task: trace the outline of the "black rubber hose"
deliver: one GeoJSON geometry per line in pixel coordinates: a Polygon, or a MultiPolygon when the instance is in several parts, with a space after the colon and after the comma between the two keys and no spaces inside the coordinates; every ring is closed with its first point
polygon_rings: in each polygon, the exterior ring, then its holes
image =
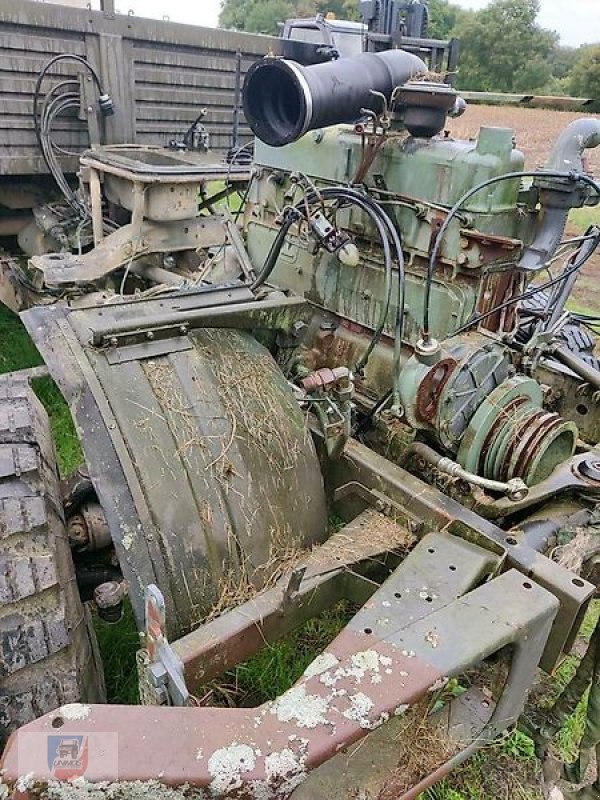
{"type": "Polygon", "coordinates": [[[37,122],[38,116],[38,111],[39,95],[42,83],[46,75],[53,65],[61,61],[72,61],[81,64],[87,68],[92,76],[97,87],[99,94],[103,94],[99,77],[96,71],[88,61],[84,57],[74,54],[63,53],[55,56],[48,61],[42,68],[38,76],[34,90],[33,99],[33,113],[34,125],[38,139],[38,144],[42,145],[39,138],[38,126],[37,122]]]}
{"type": "Polygon", "coordinates": [[[51,139],[51,128],[54,118],[69,108],[76,107],[79,101],[77,94],[64,93],[55,97],[49,105],[45,106],[41,120],[40,137],[42,154],[50,172],[71,208],[80,215],[86,215],[85,206],[78,199],[75,193],[70,187],[54,153],[54,146],[51,139]]]}
{"type": "Polygon", "coordinates": [[[250,288],[254,291],[258,290],[268,279],[276,266],[283,244],[292,225],[300,218],[301,214],[299,209],[295,208],[289,210],[272,244],[262,269],[252,284],[250,288]]]}
{"type": "MultiPolygon", "coordinates": [[[[354,202],[359,205],[364,204],[381,220],[395,249],[398,267],[398,301],[395,327],[396,335],[400,335],[397,343],[400,345],[404,321],[405,269],[401,239],[396,227],[388,215],[375,200],[353,189],[342,187],[334,187],[321,190],[320,194],[323,199],[328,199],[329,195],[336,197],[335,193],[347,198],[349,202],[354,202]]],[[[381,339],[389,311],[389,300],[385,306],[380,323],[368,348],[357,365],[357,369],[363,369],[374,348],[381,339]]],[[[393,273],[390,266],[390,282],[393,273]]]]}
{"type": "Polygon", "coordinates": [[[425,63],[415,55],[401,50],[390,50],[380,53],[366,53],[317,65],[303,66],[293,61],[277,58],[267,58],[252,64],[246,76],[243,89],[243,104],[245,117],[255,135],[263,142],[278,147],[295,141],[308,131],[336,124],[354,122],[364,116],[364,109],[380,114],[384,109],[381,94],[389,104],[395,88],[404,84],[411,78],[428,72],[425,63]]]}
{"type": "MultiPolygon", "coordinates": [[[[390,219],[374,200],[352,189],[344,187],[326,187],[317,194],[313,193],[307,194],[306,200],[311,204],[327,199],[342,199],[361,208],[370,218],[377,230],[382,244],[386,277],[385,300],[379,322],[367,349],[354,369],[360,370],[364,367],[370,355],[382,336],[389,310],[393,280],[393,269],[390,240],[394,243],[398,255],[399,277],[399,309],[397,314],[396,327],[403,328],[404,312],[404,288],[405,284],[403,252],[399,235],[390,219]]],[[[300,202],[295,208],[290,210],[272,245],[262,270],[250,287],[255,291],[267,281],[275,268],[282,246],[291,226],[301,215],[304,207],[304,202],[300,202]]]]}
{"type": "Polygon", "coordinates": [[[459,200],[450,210],[438,234],[429,259],[425,288],[423,314],[423,337],[426,342],[431,338],[430,321],[431,294],[436,265],[442,243],[451,223],[467,201],[477,193],[484,189],[507,180],[521,179],[525,177],[540,178],[554,178],[575,182],[579,181],[591,186],[600,195],[600,186],[592,179],[585,175],[571,172],[539,171],[513,172],[492,178],[474,187],[463,195],[459,200]]]}
{"type": "Polygon", "coordinates": [[[574,262],[572,266],[563,271],[561,274],[541,285],[537,285],[531,289],[502,303],[482,314],[480,314],[454,331],[452,336],[465,332],[480,322],[514,304],[528,299],[534,296],[539,292],[553,287],[557,285],[574,273],[581,269],[593,254],[600,241],[600,236],[595,243],[574,262]]]}

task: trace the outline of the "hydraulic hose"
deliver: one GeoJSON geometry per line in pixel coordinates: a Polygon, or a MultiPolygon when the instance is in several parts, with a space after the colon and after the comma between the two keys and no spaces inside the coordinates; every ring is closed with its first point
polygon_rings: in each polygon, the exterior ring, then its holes
{"type": "MultiPolygon", "coordinates": [[[[401,367],[402,337],[404,328],[406,279],[405,274],[405,264],[401,238],[397,227],[384,209],[374,200],[368,196],[359,194],[350,189],[346,191],[363,198],[381,218],[386,226],[388,233],[395,248],[398,268],[398,289],[396,313],[394,343],[392,407],[395,412],[399,412],[401,403],[400,398],[399,376],[401,367]]],[[[362,358],[368,358],[372,349],[362,358]]],[[[381,335],[372,343],[374,347],[381,335]]]]}
{"type": "Polygon", "coordinates": [[[395,88],[404,84],[411,78],[427,72],[426,64],[415,55],[401,50],[391,50],[380,53],[365,53],[352,57],[310,66],[303,66],[295,62],[278,58],[267,58],[252,65],[246,75],[243,91],[243,104],[245,116],[254,134],[266,144],[278,147],[293,142],[309,131],[336,124],[356,122],[366,111],[382,113],[382,94],[389,104],[395,88]]]}
{"type": "MultiPolygon", "coordinates": [[[[401,342],[404,320],[405,274],[405,265],[401,239],[396,227],[388,215],[375,200],[353,189],[336,187],[333,191],[347,197],[349,202],[354,202],[358,204],[364,203],[381,221],[384,225],[390,240],[394,246],[398,268],[398,296],[395,329],[394,382],[400,371],[399,363],[401,355],[401,342]]],[[[357,365],[357,369],[363,369],[374,348],[379,341],[383,332],[389,309],[389,301],[385,307],[385,318],[383,315],[375,335],[371,341],[369,347],[357,365]]],[[[399,387],[395,386],[394,397],[394,405],[399,404],[399,387]]],[[[328,188],[321,190],[321,197],[327,197],[332,190],[328,188]]]]}
{"type": "MultiPolygon", "coordinates": [[[[438,234],[429,259],[425,288],[423,310],[423,338],[425,342],[429,342],[431,338],[430,317],[431,295],[436,266],[444,238],[452,222],[468,200],[484,189],[507,180],[514,180],[526,177],[541,179],[559,179],[575,183],[580,182],[590,186],[600,197],[600,185],[588,176],[573,172],[538,170],[539,171],[513,172],[494,177],[479,184],[464,194],[450,210],[438,234]]],[[[469,328],[474,323],[469,323],[469,328]]]]}
{"type": "Polygon", "coordinates": [[[452,477],[463,480],[472,485],[494,492],[507,495],[510,500],[518,501],[527,496],[529,490],[526,484],[518,477],[507,482],[501,482],[485,478],[465,470],[461,465],[449,458],[443,456],[427,445],[421,442],[417,442],[412,445],[412,450],[415,454],[434,466],[442,472],[452,477]]]}
{"type": "Polygon", "coordinates": [[[254,281],[251,285],[252,291],[257,291],[268,279],[272,273],[277,263],[282,248],[288,233],[292,225],[301,217],[300,207],[289,210],[272,244],[262,269],[254,281]]]}
{"type": "Polygon", "coordinates": [[[62,61],[69,61],[79,63],[88,69],[97,87],[99,94],[103,94],[102,88],[98,74],[87,59],[77,54],[63,53],[51,58],[42,68],[38,76],[34,90],[33,101],[33,113],[34,125],[39,143],[38,116],[38,110],[39,96],[42,83],[45,77],[53,65],[62,61]]]}
{"type": "MultiPolygon", "coordinates": [[[[381,338],[389,312],[392,288],[393,270],[390,240],[394,246],[398,268],[398,299],[395,326],[394,377],[394,404],[399,403],[399,388],[397,384],[401,354],[402,334],[404,323],[405,281],[405,266],[401,240],[395,225],[378,203],[367,195],[347,187],[325,187],[317,194],[313,192],[306,195],[306,201],[310,204],[330,199],[340,199],[362,209],[369,217],[377,229],[382,245],[386,278],[384,292],[385,300],[377,327],[367,349],[355,367],[358,372],[363,369],[375,347],[381,338]]],[[[253,290],[260,288],[269,278],[275,267],[284,242],[291,226],[301,215],[304,208],[304,202],[300,202],[296,207],[290,210],[271,247],[263,268],[252,285],[253,290]]]]}

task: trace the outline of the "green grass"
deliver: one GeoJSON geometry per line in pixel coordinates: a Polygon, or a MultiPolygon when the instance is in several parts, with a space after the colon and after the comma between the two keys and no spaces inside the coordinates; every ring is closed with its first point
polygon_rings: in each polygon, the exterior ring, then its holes
{"type": "Polygon", "coordinates": [[[570,222],[578,229],[580,233],[584,233],[592,224],[600,224],[600,205],[591,207],[587,207],[572,210],[569,217],[570,222]]]}
{"type": "Polygon", "coordinates": [[[479,751],[470,760],[460,767],[446,780],[429,790],[420,800],[542,800],[542,794],[536,788],[539,783],[540,767],[533,751],[533,743],[523,734],[515,730],[494,744],[479,751]]]}
{"type": "MultiPolygon", "coordinates": [[[[540,790],[541,768],[535,755],[533,741],[522,732],[516,730],[507,734],[491,746],[480,751],[465,764],[458,768],[449,778],[432,789],[420,800],[544,800],[540,790]]],[[[568,763],[575,758],[579,742],[584,731],[587,706],[587,695],[580,703],[576,711],[558,734],[554,743],[561,757],[568,763]]],[[[574,674],[579,659],[570,654],[563,661],[552,677],[545,676],[540,694],[536,694],[540,708],[549,708],[574,674]]],[[[600,601],[595,601],[586,616],[580,632],[582,639],[588,642],[600,615],[600,601]]]]}
{"type": "Polygon", "coordinates": [[[123,619],[118,624],[107,624],[94,615],[94,624],[104,668],[106,686],[109,702],[115,704],[135,704],[139,703],[136,657],[136,653],[140,646],[140,636],[138,632],[130,602],[126,600],[123,619]]]}
{"type": "MultiPolygon", "coordinates": [[[[600,296],[596,290],[597,284],[597,272],[600,255],[597,254],[592,261],[590,261],[583,274],[579,276],[574,288],[573,293],[567,304],[568,309],[574,312],[586,314],[597,314],[600,309],[600,296]]],[[[600,225],[600,206],[575,209],[570,213],[567,233],[571,235],[584,234],[592,224],[600,225]]]]}
{"type": "Polygon", "coordinates": [[[216,682],[207,686],[197,688],[195,692],[200,698],[211,692],[211,703],[220,704],[235,701],[235,705],[250,706],[257,706],[282,694],[298,680],[317,654],[323,651],[347,623],[355,611],[349,603],[341,602],[318,617],[309,621],[277,642],[264,647],[254,656],[225,674],[216,682]]]}
{"type": "MultiPolygon", "coordinates": [[[[34,380],[34,389],[48,412],[57,454],[58,463],[62,477],[71,473],[83,462],[82,451],[68,407],[55,383],[48,378],[34,380]]],[[[43,365],[42,358],[18,317],[0,304],[0,374],[22,369],[43,365]]]]}

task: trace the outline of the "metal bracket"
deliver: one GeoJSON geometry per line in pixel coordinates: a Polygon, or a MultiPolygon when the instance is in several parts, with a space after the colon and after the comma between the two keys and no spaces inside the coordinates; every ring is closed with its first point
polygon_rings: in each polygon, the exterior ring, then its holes
{"type": "Polygon", "coordinates": [[[146,625],[145,630],[146,646],[149,658],[146,674],[148,679],[147,683],[154,688],[154,693],[158,705],[189,706],[191,697],[185,682],[183,664],[174,651],[166,638],[165,629],[165,603],[163,595],[156,585],[152,584],[145,589],[145,615],[146,625]]]}
{"type": "Polygon", "coordinates": [[[338,502],[346,497],[351,496],[359,497],[376,510],[392,518],[395,516],[402,519],[407,518],[407,512],[401,505],[395,502],[387,495],[374,489],[370,489],[363,484],[357,481],[350,481],[335,489],[333,497],[335,502],[338,502]]]}
{"type": "Polygon", "coordinates": [[[282,605],[282,613],[283,615],[293,602],[294,598],[298,595],[301,585],[307,570],[307,566],[305,565],[295,569],[291,572],[288,583],[284,589],[282,605]]]}

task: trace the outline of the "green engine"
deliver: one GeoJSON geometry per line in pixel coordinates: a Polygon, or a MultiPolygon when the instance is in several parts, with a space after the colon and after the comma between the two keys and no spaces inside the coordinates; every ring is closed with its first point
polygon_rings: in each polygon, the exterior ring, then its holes
{"type": "MultiPolygon", "coordinates": [[[[584,119],[571,124],[557,141],[545,169],[527,173],[510,129],[482,128],[476,141],[457,141],[444,132],[447,115],[463,113],[465,106],[449,87],[414,78],[415,62],[402,61],[401,51],[392,51],[404,70],[405,84],[397,86],[398,75],[376,89],[345,84],[353,59],[307,68],[277,59],[261,61],[249,75],[245,87],[246,114],[257,135],[254,171],[244,218],[247,247],[253,264],[264,264],[269,282],[303,295],[313,306],[312,320],[300,334],[295,359],[287,365],[292,379],[309,372],[346,368],[353,383],[353,431],[396,460],[415,464],[446,487],[487,491],[492,498],[505,497],[518,504],[584,447],[596,444],[600,433],[596,400],[600,382],[592,337],[575,325],[564,308],[577,275],[599,242],[597,227],[573,242],[563,238],[569,209],[597,201],[593,182],[585,172],[582,159],[585,149],[600,144],[600,121],[584,119]],[[335,121],[329,104],[338,108],[335,121]]],[[[318,410],[323,427],[336,429],[330,407],[318,410]]]]}

